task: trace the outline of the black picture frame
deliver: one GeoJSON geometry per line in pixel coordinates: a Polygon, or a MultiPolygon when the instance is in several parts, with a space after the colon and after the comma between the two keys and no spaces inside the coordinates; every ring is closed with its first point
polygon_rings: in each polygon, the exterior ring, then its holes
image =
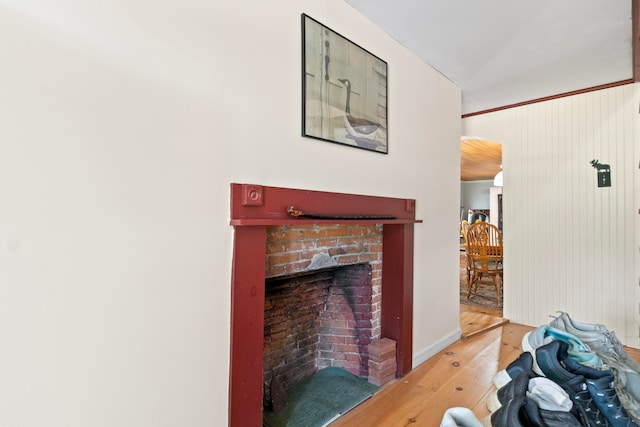
{"type": "Polygon", "coordinates": [[[302,136],[349,146],[384,154],[388,154],[387,84],[388,63],[382,59],[307,15],[303,13],[301,17],[302,25],[302,136]]]}

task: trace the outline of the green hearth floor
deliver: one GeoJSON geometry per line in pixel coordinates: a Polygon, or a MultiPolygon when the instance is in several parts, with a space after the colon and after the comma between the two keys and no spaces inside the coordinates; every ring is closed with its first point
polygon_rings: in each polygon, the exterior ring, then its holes
{"type": "Polygon", "coordinates": [[[263,416],[263,425],[269,427],[296,426],[314,427],[326,425],[359,404],[371,397],[380,388],[363,379],[358,377],[340,368],[330,367],[318,371],[311,377],[291,387],[286,393],[288,403],[286,407],[276,413],[265,410],[263,416]]]}

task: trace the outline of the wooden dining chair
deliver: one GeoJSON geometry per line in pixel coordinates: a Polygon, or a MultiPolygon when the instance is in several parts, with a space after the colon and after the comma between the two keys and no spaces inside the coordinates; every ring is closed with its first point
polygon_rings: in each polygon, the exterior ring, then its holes
{"type": "Polygon", "coordinates": [[[467,254],[467,234],[470,224],[467,220],[462,220],[460,223],[460,238],[463,240],[460,244],[460,250],[465,252],[466,272],[467,278],[467,282],[469,285],[471,276],[470,271],[470,263],[467,254]]]}
{"type": "Polygon", "coordinates": [[[460,244],[460,249],[463,250],[466,248],[466,235],[469,228],[470,224],[467,220],[462,220],[460,223],[460,237],[461,241],[460,244]]]}
{"type": "Polygon", "coordinates": [[[503,246],[502,235],[500,231],[494,224],[478,221],[470,225],[467,234],[467,244],[466,248],[468,275],[468,287],[467,298],[470,298],[472,291],[477,292],[478,285],[483,277],[493,277],[493,281],[496,289],[498,305],[502,305],[503,271],[503,246]]]}

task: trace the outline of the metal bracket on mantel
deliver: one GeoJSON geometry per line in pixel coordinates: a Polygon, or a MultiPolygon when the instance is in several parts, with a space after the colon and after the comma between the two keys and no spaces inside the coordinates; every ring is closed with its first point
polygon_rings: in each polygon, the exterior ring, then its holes
{"type": "Polygon", "coordinates": [[[392,215],[345,215],[327,214],[312,212],[307,212],[297,209],[293,206],[289,206],[287,210],[290,216],[296,218],[300,218],[331,219],[396,219],[396,217],[392,215]]]}
{"type": "Polygon", "coordinates": [[[355,215],[333,214],[327,214],[307,212],[297,209],[293,206],[289,206],[287,211],[291,217],[297,218],[301,217],[319,219],[329,219],[352,220],[361,220],[396,219],[396,217],[391,215],[355,215]]]}

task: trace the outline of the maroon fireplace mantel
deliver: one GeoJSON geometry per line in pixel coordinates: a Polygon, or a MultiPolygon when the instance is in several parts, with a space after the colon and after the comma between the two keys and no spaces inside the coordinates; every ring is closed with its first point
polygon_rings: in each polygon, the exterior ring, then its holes
{"type": "Polygon", "coordinates": [[[229,396],[229,426],[262,426],[262,384],[266,239],[267,226],[295,224],[351,224],[358,223],[383,224],[382,289],[382,306],[381,335],[397,342],[397,366],[396,377],[402,377],[412,369],[413,267],[414,224],[423,222],[415,219],[415,200],[284,188],[234,183],[231,187],[231,224],[234,228],[231,303],[231,334],[229,396]],[[292,217],[287,211],[293,206],[313,216],[292,217]]]}

